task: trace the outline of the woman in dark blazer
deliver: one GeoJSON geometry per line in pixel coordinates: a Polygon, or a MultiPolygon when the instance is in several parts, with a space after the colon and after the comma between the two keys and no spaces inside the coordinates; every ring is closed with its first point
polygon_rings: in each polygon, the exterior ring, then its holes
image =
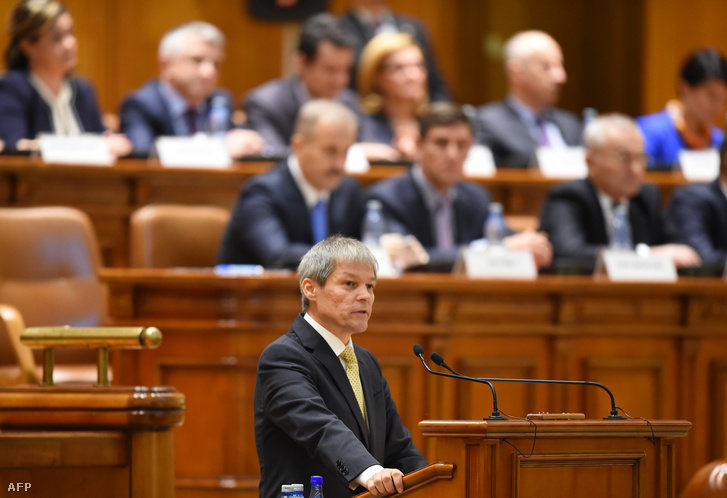
{"type": "MultiPolygon", "coordinates": [[[[5,54],[6,72],[0,79],[0,137],[10,152],[32,149],[32,141],[40,133],[45,132],[66,135],[78,135],[84,133],[101,133],[106,131],[102,122],[94,91],[88,82],[72,75],[78,61],[78,51],[73,20],[65,5],[53,0],[21,0],[12,10],[10,24],[10,40],[5,54]]],[[[125,155],[131,151],[131,145],[123,135],[108,134],[107,139],[111,152],[117,155],[125,155]]]]}

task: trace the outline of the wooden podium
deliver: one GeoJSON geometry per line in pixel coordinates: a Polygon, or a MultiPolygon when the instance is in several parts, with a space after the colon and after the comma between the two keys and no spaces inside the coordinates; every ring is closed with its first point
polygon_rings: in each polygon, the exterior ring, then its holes
{"type": "MultiPolygon", "coordinates": [[[[651,426],[643,420],[611,421],[607,420],[551,421],[509,421],[422,421],[419,425],[425,437],[433,438],[438,463],[405,476],[405,495],[413,497],[466,498],[672,498],[676,496],[674,438],[685,436],[692,424],[685,421],[651,421],[651,426]]],[[[371,494],[363,493],[357,498],[368,498],[371,494]]]]}
{"type": "Polygon", "coordinates": [[[184,396],[171,387],[55,387],[22,386],[0,388],[0,485],[6,490],[27,491],[26,496],[83,497],[170,498],[174,496],[174,461],[172,428],[181,425],[184,417],[184,396]]]}

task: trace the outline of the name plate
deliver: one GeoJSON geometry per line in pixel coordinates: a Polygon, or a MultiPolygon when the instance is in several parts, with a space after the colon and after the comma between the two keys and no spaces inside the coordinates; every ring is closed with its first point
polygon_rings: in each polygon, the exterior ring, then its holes
{"type": "Polygon", "coordinates": [[[697,151],[691,150],[679,150],[679,162],[681,170],[685,178],[689,181],[704,181],[706,182],[714,180],[719,174],[720,164],[719,152],[715,148],[697,151]]]}
{"type": "Polygon", "coordinates": [[[346,172],[350,174],[362,174],[368,172],[370,169],[370,164],[363,149],[357,144],[353,144],[348,148],[344,166],[346,172]]]}
{"type": "Polygon", "coordinates": [[[496,167],[493,155],[490,148],[480,145],[473,145],[469,151],[463,167],[464,175],[468,178],[474,178],[491,177],[495,175],[496,171],[496,167]]]}
{"type": "Polygon", "coordinates": [[[585,158],[585,151],[584,147],[573,146],[569,147],[538,147],[535,154],[538,166],[543,175],[549,178],[585,178],[587,175],[587,164],[585,158]]]}
{"type": "Polygon", "coordinates": [[[67,136],[48,134],[40,134],[39,139],[41,156],[44,162],[49,163],[100,165],[111,166],[115,161],[115,157],[111,154],[105,138],[101,135],[93,134],[87,134],[75,136],[67,136]]]}
{"type": "Polygon", "coordinates": [[[190,137],[160,137],[155,141],[156,150],[162,166],[167,167],[179,167],[202,168],[206,169],[227,168],[232,165],[232,160],[224,138],[202,134],[198,134],[190,137]]]}
{"type": "Polygon", "coordinates": [[[465,268],[465,274],[470,277],[481,278],[529,280],[537,279],[537,270],[532,253],[525,251],[511,251],[503,247],[474,248],[469,247],[462,250],[462,258],[465,268]]]}
{"type": "MultiPolygon", "coordinates": [[[[663,255],[639,255],[634,251],[604,250],[599,257],[602,261],[605,272],[610,280],[620,282],[676,282],[678,278],[675,266],[671,258],[663,255]]],[[[600,265],[597,264],[597,272],[600,265]]]]}

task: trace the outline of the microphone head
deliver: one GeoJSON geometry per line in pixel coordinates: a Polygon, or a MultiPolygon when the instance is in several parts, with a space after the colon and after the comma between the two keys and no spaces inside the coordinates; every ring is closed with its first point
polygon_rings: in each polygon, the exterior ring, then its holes
{"type": "Polygon", "coordinates": [[[414,354],[418,357],[422,357],[424,352],[422,346],[418,344],[415,344],[413,347],[414,354]]]}
{"type": "Polygon", "coordinates": [[[431,360],[436,364],[441,367],[444,363],[444,360],[442,356],[435,352],[433,352],[430,356],[431,360]]]}

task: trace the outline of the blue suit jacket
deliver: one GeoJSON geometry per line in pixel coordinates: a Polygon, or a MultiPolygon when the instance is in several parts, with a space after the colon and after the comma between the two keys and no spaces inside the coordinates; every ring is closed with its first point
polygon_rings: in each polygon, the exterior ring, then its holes
{"type": "MultiPolygon", "coordinates": [[[[600,250],[609,244],[609,240],[603,213],[596,189],[588,178],[558,184],[550,191],[541,210],[540,229],[547,233],[553,248],[554,266],[588,272],[593,270],[600,250]]],[[[660,191],[657,186],[645,184],[637,195],[629,200],[629,217],[634,245],[641,243],[651,246],[679,242],[679,237],[674,227],[664,215],[661,205],[660,191]]]]}
{"type": "MultiPolygon", "coordinates": [[[[478,108],[475,123],[475,142],[491,148],[497,167],[524,168],[528,167],[534,154],[537,144],[527,126],[520,118],[516,111],[506,99],[485,105],[478,108]]],[[[573,114],[564,110],[553,108],[549,112],[552,120],[559,129],[566,144],[572,146],[580,145],[582,138],[582,125],[579,119],[573,114]]]]}
{"type": "MultiPolygon", "coordinates": [[[[52,118],[50,109],[40,95],[30,83],[28,72],[23,70],[10,70],[0,80],[0,137],[5,143],[10,152],[15,151],[16,143],[21,139],[35,139],[40,132],[53,132],[52,118]]],[[[105,131],[93,88],[86,80],[73,76],[70,80],[73,95],[71,103],[83,132],[100,133],[105,131]]]]}
{"type": "Polygon", "coordinates": [[[311,475],[322,475],[326,498],[347,498],[355,495],[348,486],[363,470],[378,463],[387,468],[397,468],[407,474],[428,464],[413,443],[409,431],[403,426],[378,362],[369,351],[354,345],[359,367],[369,425],[368,430],[343,367],[325,340],[305,320],[301,314],[297,317],[289,331],[266,348],[259,358],[254,399],[255,439],[261,469],[260,498],[278,498],[282,484],[308,482],[311,475]]]}
{"type": "MultiPolygon", "coordinates": [[[[671,169],[678,164],[678,155],[680,150],[688,148],[676,128],[673,120],[669,115],[666,110],[640,117],[636,120],[644,138],[645,150],[651,159],[649,168],[671,169]]],[[[723,133],[718,127],[712,126],[711,135],[711,146],[718,148],[722,145],[723,133]]]]}
{"type": "MultiPolygon", "coordinates": [[[[127,96],[122,103],[120,111],[121,132],[125,134],[133,144],[134,155],[147,155],[153,147],[156,138],[162,136],[172,136],[176,135],[169,109],[165,100],[160,92],[160,82],[155,79],[148,82],[139,89],[127,96]]],[[[222,96],[226,99],[230,117],[234,106],[229,92],[220,89],[214,92],[208,99],[208,104],[214,96],[222,96]]],[[[228,128],[232,127],[231,120],[228,124],[228,128]]]]}
{"type": "Polygon", "coordinates": [[[669,217],[673,219],[686,243],[693,247],[699,254],[705,265],[723,266],[727,260],[727,200],[720,187],[720,178],[709,184],[692,184],[681,186],[673,191],[669,211],[669,217]]]}
{"type": "MultiPolygon", "coordinates": [[[[427,67],[430,102],[451,101],[450,95],[437,63],[430,43],[428,34],[421,22],[413,18],[394,14],[393,19],[398,31],[411,34],[423,51],[427,67]]],[[[340,23],[343,28],[354,40],[355,62],[352,72],[351,83],[351,89],[355,88],[356,82],[356,70],[361,53],[366,44],[375,36],[372,29],[364,24],[354,13],[348,12],[340,19],[340,23]]]]}
{"type": "MultiPolygon", "coordinates": [[[[437,248],[432,218],[425,204],[424,199],[410,172],[403,176],[381,181],[370,187],[368,191],[368,198],[381,201],[387,231],[406,235],[410,234],[415,236],[430,255],[429,270],[450,271],[456,259],[458,248],[446,252],[437,248]]],[[[453,204],[455,223],[455,243],[461,246],[484,236],[484,223],[489,213],[490,195],[486,189],[472,182],[464,181],[456,184],[456,198],[453,204]]]]}
{"type": "MultiPolygon", "coordinates": [[[[298,87],[301,83],[297,77],[272,80],[250,91],[245,98],[243,106],[247,116],[247,124],[264,138],[268,147],[264,155],[272,157],[286,157],[290,152],[289,146],[299,110],[305,102],[298,87]]],[[[347,89],[336,99],[358,115],[359,102],[358,97],[353,91],[347,89]]]]}
{"type": "MultiPolygon", "coordinates": [[[[313,240],[310,216],[303,197],[289,170],[287,162],[281,162],[266,172],[256,176],[246,182],[242,188],[232,212],[231,218],[223,238],[218,259],[219,264],[258,264],[268,267],[296,268],[300,259],[312,246],[313,240]]],[[[350,177],[345,177],[338,188],[331,194],[328,206],[329,234],[337,233],[359,239],[365,204],[363,193],[357,181],[350,177]]]]}

